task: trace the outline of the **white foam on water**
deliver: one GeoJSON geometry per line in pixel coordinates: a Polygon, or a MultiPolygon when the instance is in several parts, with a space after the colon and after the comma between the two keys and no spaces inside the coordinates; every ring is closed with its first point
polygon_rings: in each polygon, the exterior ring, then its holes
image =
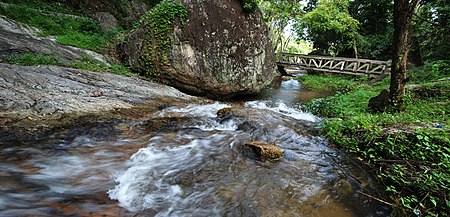
{"type": "Polygon", "coordinates": [[[216,130],[221,131],[234,131],[238,129],[238,126],[235,121],[230,119],[222,122],[218,122],[214,120],[208,123],[204,123],[203,125],[195,125],[191,127],[194,127],[200,129],[203,131],[212,131],[216,130]]]}
{"type": "Polygon", "coordinates": [[[158,211],[158,216],[165,216],[173,214],[173,210],[178,210],[184,207],[189,207],[195,194],[188,195],[184,195],[182,187],[172,181],[181,174],[192,170],[202,164],[207,156],[204,154],[214,148],[212,145],[221,140],[225,136],[216,134],[210,137],[199,139],[195,139],[184,145],[167,148],[157,148],[155,144],[149,144],[149,147],[142,148],[131,157],[128,163],[129,168],[116,178],[116,186],[108,191],[109,197],[114,200],[118,200],[122,206],[129,210],[134,212],[146,209],[153,209],[158,211]]]}
{"type": "Polygon", "coordinates": [[[219,121],[215,119],[210,119],[216,117],[219,110],[225,108],[231,107],[231,105],[219,102],[216,102],[212,104],[200,105],[191,105],[187,107],[183,108],[179,108],[173,107],[165,109],[157,114],[156,116],[163,117],[185,117],[202,118],[201,124],[194,124],[182,126],[186,128],[196,128],[200,129],[204,131],[212,131],[216,130],[223,131],[235,131],[238,127],[236,123],[232,120],[228,120],[219,122],[219,121]]]}
{"type": "Polygon", "coordinates": [[[103,161],[100,159],[96,159],[96,156],[88,157],[90,156],[70,156],[65,155],[61,156],[55,156],[44,160],[40,159],[39,161],[31,160],[29,161],[31,162],[35,161],[34,165],[40,168],[39,172],[32,174],[25,175],[25,179],[37,183],[45,183],[49,188],[49,193],[70,194],[84,194],[87,192],[97,191],[98,187],[96,183],[104,183],[109,177],[103,175],[111,169],[115,167],[115,163],[108,160],[103,161]],[[93,182],[93,180],[97,180],[100,182],[93,182]]]}
{"type": "Polygon", "coordinates": [[[175,108],[173,107],[165,109],[157,114],[157,116],[171,116],[192,117],[217,117],[216,113],[221,109],[231,107],[231,105],[219,102],[216,102],[212,104],[200,105],[190,105],[184,108],[175,108]]]}
{"type": "Polygon", "coordinates": [[[273,111],[283,115],[291,117],[298,120],[303,120],[313,122],[317,122],[321,119],[311,113],[307,113],[297,109],[288,106],[284,103],[282,102],[278,102],[273,105],[269,105],[269,101],[251,101],[245,103],[245,107],[248,107],[260,109],[273,111]]]}

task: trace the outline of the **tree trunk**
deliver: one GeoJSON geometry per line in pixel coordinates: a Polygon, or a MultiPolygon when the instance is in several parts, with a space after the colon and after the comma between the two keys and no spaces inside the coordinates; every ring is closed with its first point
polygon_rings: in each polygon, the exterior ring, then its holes
{"type": "Polygon", "coordinates": [[[404,106],[405,87],[407,79],[407,60],[408,56],[409,36],[409,32],[411,20],[412,16],[417,5],[420,0],[394,0],[394,26],[393,45],[394,50],[392,62],[390,92],[391,107],[395,110],[402,110],[404,106]]]}

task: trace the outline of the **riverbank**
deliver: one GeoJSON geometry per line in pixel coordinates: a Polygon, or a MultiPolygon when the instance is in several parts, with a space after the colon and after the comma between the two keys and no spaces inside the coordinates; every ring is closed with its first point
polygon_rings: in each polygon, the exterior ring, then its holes
{"type": "Polygon", "coordinates": [[[322,134],[328,138],[331,144],[345,151],[366,164],[376,172],[378,179],[385,187],[386,192],[390,195],[391,206],[397,208],[392,216],[447,216],[450,212],[450,123],[450,82],[448,78],[450,74],[449,62],[439,61],[426,65],[423,69],[411,71],[411,79],[408,84],[407,92],[408,96],[406,110],[399,113],[381,113],[373,114],[368,111],[368,103],[369,99],[379,94],[381,90],[389,88],[389,78],[371,85],[364,79],[360,78],[336,76],[308,75],[299,77],[304,88],[333,91],[339,91],[334,95],[326,98],[314,100],[306,105],[309,111],[326,119],[322,127],[322,134]]]}

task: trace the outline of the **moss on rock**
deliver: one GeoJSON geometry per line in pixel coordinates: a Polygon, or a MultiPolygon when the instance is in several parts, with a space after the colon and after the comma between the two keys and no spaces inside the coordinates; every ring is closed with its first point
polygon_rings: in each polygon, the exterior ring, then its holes
{"type": "Polygon", "coordinates": [[[172,46],[172,42],[173,38],[171,34],[173,31],[174,23],[178,21],[182,24],[187,20],[187,10],[182,3],[175,3],[169,0],[164,0],[158,4],[144,15],[139,21],[139,25],[143,27],[147,33],[144,40],[144,48],[141,54],[141,58],[144,64],[145,72],[145,76],[152,78],[158,78],[160,74],[161,65],[169,65],[170,59],[170,54],[172,46]]]}

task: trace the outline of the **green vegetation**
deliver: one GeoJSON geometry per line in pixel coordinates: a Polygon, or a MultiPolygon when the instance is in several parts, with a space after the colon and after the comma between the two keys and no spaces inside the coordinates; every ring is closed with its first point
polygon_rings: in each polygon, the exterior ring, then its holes
{"type": "Polygon", "coordinates": [[[349,2],[349,14],[354,18],[359,21],[360,25],[358,44],[358,52],[360,56],[370,59],[388,60],[393,56],[391,51],[392,47],[393,25],[392,26],[393,15],[393,0],[355,0],[349,2]]]}
{"type": "Polygon", "coordinates": [[[67,66],[72,68],[76,68],[86,70],[100,72],[111,72],[111,73],[123,75],[128,76],[137,76],[137,74],[133,73],[130,69],[120,64],[113,64],[107,65],[104,63],[94,59],[88,56],[83,56],[83,61],[79,62],[75,61],[68,64],[67,66]]]}
{"type": "MultiPolygon", "coordinates": [[[[64,45],[68,45],[91,50],[98,51],[111,45],[111,40],[120,35],[118,30],[104,32],[95,20],[85,17],[82,12],[71,9],[60,3],[48,3],[41,0],[17,1],[19,0],[1,0],[11,5],[6,5],[0,6],[0,14],[6,16],[19,22],[24,23],[37,28],[41,31],[40,36],[56,36],[56,42],[64,45]]],[[[101,72],[108,72],[130,76],[135,76],[130,69],[118,64],[114,64],[108,65],[84,55],[83,61],[74,61],[72,62],[62,61],[58,56],[50,55],[27,53],[6,57],[1,61],[14,64],[23,65],[54,65],[101,72]]]]}
{"type": "Polygon", "coordinates": [[[307,105],[307,109],[320,116],[330,118],[324,122],[322,132],[329,140],[331,144],[336,146],[359,158],[373,168],[377,172],[380,182],[384,184],[388,193],[396,207],[394,216],[414,215],[414,211],[419,212],[424,216],[448,216],[450,212],[450,80],[450,61],[437,61],[427,64],[424,69],[412,72],[409,89],[407,87],[407,97],[406,110],[399,113],[369,113],[367,104],[370,98],[376,96],[383,89],[389,89],[389,78],[370,86],[363,79],[349,79],[345,77],[324,77],[313,75],[308,75],[300,78],[305,86],[336,90],[338,94],[322,99],[314,100],[307,105]],[[317,86],[321,81],[328,85],[317,86]]]}
{"type": "Polygon", "coordinates": [[[301,19],[301,24],[297,25],[298,31],[307,31],[308,33],[306,38],[312,40],[316,49],[321,53],[326,54],[330,54],[334,56],[338,55],[342,51],[354,49],[356,54],[357,44],[359,36],[358,30],[359,28],[359,21],[350,16],[348,11],[349,5],[349,1],[343,0],[320,0],[318,3],[316,8],[310,12],[306,13],[301,19]]]}
{"type": "Polygon", "coordinates": [[[243,6],[244,11],[249,12],[254,12],[257,7],[257,3],[256,0],[240,0],[240,1],[243,6]]]}
{"type": "Polygon", "coordinates": [[[313,43],[309,42],[305,40],[292,40],[294,41],[289,40],[287,44],[287,47],[285,51],[289,53],[303,54],[306,55],[312,52],[313,50],[313,43]]]}
{"type": "MultiPolygon", "coordinates": [[[[273,46],[275,51],[285,51],[289,49],[295,49],[301,47],[302,40],[296,40],[293,35],[286,36],[286,30],[292,21],[299,18],[304,13],[301,8],[301,4],[296,0],[279,0],[275,1],[259,0],[253,0],[257,2],[258,6],[262,12],[264,19],[268,25],[269,29],[269,35],[272,40],[273,46]],[[298,43],[298,46],[292,44],[294,43],[298,43]]],[[[294,53],[310,53],[309,48],[307,52],[302,52],[305,50],[295,50],[294,53]]]]}
{"type": "MultiPolygon", "coordinates": [[[[326,55],[333,55],[353,57],[357,54],[360,58],[384,60],[391,59],[393,51],[392,47],[394,27],[393,22],[393,15],[394,1],[390,0],[311,0],[307,1],[295,0],[257,0],[258,5],[262,12],[271,32],[271,36],[275,48],[283,47],[275,50],[285,50],[282,34],[289,25],[294,27],[296,39],[306,39],[313,43],[316,52],[326,55]]],[[[424,62],[444,59],[449,60],[449,48],[448,30],[450,26],[450,6],[447,1],[428,1],[421,1],[412,19],[412,27],[411,38],[412,44],[410,56],[411,62],[420,65],[424,62]]]]}
{"type": "Polygon", "coordinates": [[[83,61],[75,61],[67,63],[61,60],[59,57],[51,55],[36,54],[28,53],[23,53],[25,54],[15,55],[4,59],[0,59],[0,62],[4,62],[14,64],[30,66],[37,65],[51,65],[67,67],[80,69],[99,72],[110,72],[116,74],[124,75],[129,76],[137,76],[137,74],[133,73],[130,69],[122,65],[118,64],[112,64],[108,65],[92,58],[86,55],[83,56],[83,61]]]}
{"type": "Polygon", "coordinates": [[[169,34],[173,28],[177,17],[182,25],[187,19],[187,10],[182,3],[175,3],[169,0],[163,0],[144,15],[139,22],[139,25],[144,25],[145,29],[150,33],[145,40],[146,45],[146,49],[143,54],[144,63],[146,67],[147,71],[145,72],[145,76],[158,79],[159,78],[161,66],[169,64],[169,57],[173,40],[171,35],[169,34]]]}
{"type": "Polygon", "coordinates": [[[49,12],[61,13],[75,15],[79,16],[83,16],[85,15],[82,11],[76,10],[72,8],[67,7],[61,3],[57,2],[52,2],[40,0],[1,0],[1,2],[14,5],[23,7],[32,8],[36,10],[39,10],[49,12]]]}
{"type": "Polygon", "coordinates": [[[35,65],[61,65],[61,61],[59,57],[51,55],[34,54],[30,53],[23,53],[25,54],[11,56],[7,58],[6,58],[2,61],[7,62],[13,64],[30,66],[35,65]]]}
{"type": "Polygon", "coordinates": [[[49,4],[40,0],[36,0],[34,1],[24,1],[22,2],[10,1],[12,4],[8,6],[0,6],[0,15],[3,15],[19,22],[33,26],[41,30],[40,36],[56,36],[56,41],[61,44],[74,46],[99,52],[103,45],[115,35],[114,31],[109,33],[103,31],[95,20],[85,17],[62,14],[58,14],[61,12],[66,13],[75,13],[73,10],[66,8],[60,4],[56,3],[49,4]]]}
{"type": "Polygon", "coordinates": [[[328,75],[314,76],[309,76],[311,75],[297,77],[302,82],[302,86],[307,89],[314,90],[322,90],[330,92],[348,92],[353,90],[359,86],[362,80],[367,80],[361,77],[342,75],[332,75],[326,74],[328,75]]]}

